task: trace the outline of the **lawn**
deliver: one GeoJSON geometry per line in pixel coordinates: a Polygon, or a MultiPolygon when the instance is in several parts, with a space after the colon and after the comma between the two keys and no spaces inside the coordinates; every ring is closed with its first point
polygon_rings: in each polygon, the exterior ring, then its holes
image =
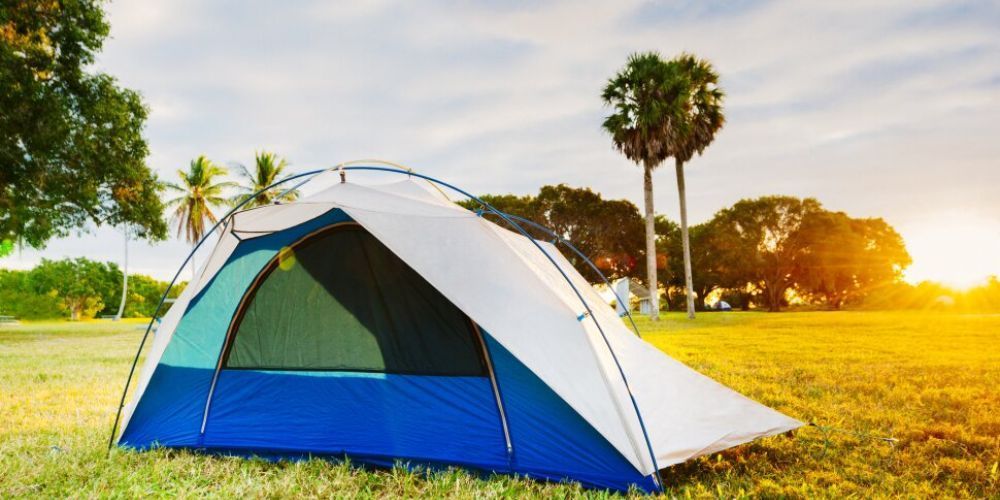
{"type": "MultiPolygon", "coordinates": [[[[645,338],[679,360],[737,390],[797,418],[838,429],[805,428],[790,436],[771,437],[667,470],[668,495],[680,497],[786,496],[791,497],[1000,497],[1000,316],[909,313],[818,312],[814,313],[706,313],[693,322],[672,313],[656,326],[641,320],[645,338]]],[[[138,323],[91,322],[78,324],[44,323],[0,327],[0,497],[185,495],[248,496],[356,496],[415,495],[468,497],[540,495],[551,496],[600,495],[574,486],[500,477],[482,479],[461,471],[412,473],[402,469],[370,470],[319,460],[285,463],[212,457],[166,450],[144,453],[116,450],[106,458],[106,442],[123,381],[141,333],[138,323]]]]}

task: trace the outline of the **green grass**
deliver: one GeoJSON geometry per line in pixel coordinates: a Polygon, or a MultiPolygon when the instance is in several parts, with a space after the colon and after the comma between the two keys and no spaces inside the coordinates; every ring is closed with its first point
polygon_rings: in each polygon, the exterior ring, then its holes
{"type": "MultiPolygon", "coordinates": [[[[655,327],[643,320],[640,325],[649,341],[684,363],[757,400],[797,418],[860,433],[828,432],[806,427],[794,435],[769,438],[671,468],[667,471],[668,495],[679,497],[1000,497],[1000,315],[959,315],[908,313],[820,312],[772,314],[756,313],[704,314],[692,323],[673,313],[655,327]],[[897,438],[895,444],[868,438],[867,434],[897,438]]],[[[53,323],[0,326],[0,497],[195,495],[273,497],[424,496],[478,497],[603,495],[571,485],[550,484],[501,476],[483,480],[460,470],[416,474],[399,469],[376,471],[318,460],[281,463],[205,456],[168,450],[140,453],[116,450],[106,458],[106,442],[122,384],[141,333],[136,323],[95,322],[79,324],[53,323]]]]}

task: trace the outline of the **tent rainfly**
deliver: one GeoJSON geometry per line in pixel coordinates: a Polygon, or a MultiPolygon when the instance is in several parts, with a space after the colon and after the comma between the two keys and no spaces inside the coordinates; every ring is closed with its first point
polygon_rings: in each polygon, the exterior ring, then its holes
{"type": "Polygon", "coordinates": [[[160,323],[115,439],[119,446],[137,449],[163,447],[195,449],[211,453],[286,458],[309,456],[342,457],[372,465],[459,466],[477,471],[514,474],[549,480],[573,480],[594,488],[659,490],[658,469],[804,425],[749,399],[674,360],[633,334],[552,244],[530,240],[454,204],[433,188],[410,179],[376,187],[344,181],[297,202],[239,211],[223,221],[215,249],[160,323]]]}

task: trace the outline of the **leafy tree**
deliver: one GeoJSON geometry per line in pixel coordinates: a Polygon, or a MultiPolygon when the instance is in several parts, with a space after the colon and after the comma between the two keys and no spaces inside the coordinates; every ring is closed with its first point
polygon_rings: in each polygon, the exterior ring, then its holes
{"type": "MultiPolygon", "coordinates": [[[[641,247],[642,229],[642,220],[635,205],[625,200],[606,200],[588,188],[574,188],[561,184],[554,186],[543,186],[537,196],[495,195],[484,195],[479,198],[501,211],[526,218],[551,229],[561,237],[569,241],[592,260],[609,279],[625,276],[633,276],[639,269],[641,254],[637,255],[636,249],[641,247]]],[[[596,272],[573,252],[565,247],[559,247],[562,253],[587,280],[595,282],[600,280],[596,272]]],[[[524,225],[527,232],[536,239],[551,240],[551,236],[546,233],[524,225]]],[[[481,208],[473,201],[464,201],[459,204],[472,211],[481,208]]]]}
{"type": "Polygon", "coordinates": [[[84,318],[92,317],[105,306],[104,300],[114,296],[118,280],[109,278],[118,275],[117,266],[96,262],[83,258],[56,261],[43,259],[41,263],[30,272],[28,279],[29,286],[38,295],[46,295],[59,299],[62,309],[69,314],[71,320],[75,321],[84,318]]]}
{"type": "MultiPolygon", "coordinates": [[[[255,153],[255,167],[253,173],[243,165],[238,165],[237,174],[242,183],[237,187],[238,192],[232,201],[235,206],[250,196],[287,177],[285,171],[288,166],[287,161],[273,153],[267,151],[255,153]]],[[[284,192],[289,188],[286,186],[280,186],[260,193],[243,208],[250,208],[268,205],[274,202],[288,202],[296,200],[299,193],[295,190],[284,192]]]]}
{"type": "Polygon", "coordinates": [[[881,219],[853,219],[841,212],[830,212],[824,211],[808,215],[799,229],[799,237],[807,241],[806,250],[795,273],[796,288],[800,292],[820,299],[833,309],[839,309],[847,300],[859,301],[872,290],[899,280],[903,269],[911,262],[900,235],[881,219]]]}
{"type": "MultiPolygon", "coordinates": [[[[100,2],[91,0],[59,2],[13,1],[0,4],[0,154],[0,241],[18,241],[32,247],[42,247],[50,238],[64,236],[74,229],[83,230],[87,223],[117,225],[130,223],[141,237],[157,240],[167,237],[158,179],[144,162],[149,150],[141,132],[148,113],[138,92],[119,87],[111,75],[87,72],[109,31],[100,2]]],[[[0,252],[11,250],[7,243],[0,252]]]]}
{"type": "MultiPolygon", "coordinates": [[[[709,294],[718,289],[729,287],[729,276],[724,271],[725,267],[720,258],[720,251],[717,245],[719,241],[718,230],[711,221],[702,224],[691,226],[689,230],[692,251],[690,263],[698,272],[693,274],[692,288],[697,298],[695,302],[695,309],[699,311],[705,310],[705,300],[709,294]]],[[[685,304],[687,299],[687,286],[684,259],[668,259],[669,275],[667,283],[684,292],[685,304]]],[[[667,255],[682,255],[683,244],[681,228],[674,224],[674,230],[670,232],[667,255]]]]}
{"type": "MultiPolygon", "coordinates": [[[[86,318],[97,313],[112,314],[120,300],[121,291],[119,270],[114,263],[101,263],[79,259],[60,261],[45,261],[31,271],[8,270],[0,269],[0,314],[26,319],[49,319],[61,317],[72,312],[61,291],[69,290],[75,293],[79,284],[74,282],[83,281],[82,289],[88,293],[83,302],[86,307],[79,310],[78,318],[86,318]],[[97,311],[98,303],[105,305],[103,311],[97,311]]],[[[148,317],[152,315],[168,283],[142,275],[129,275],[131,284],[124,317],[148,317]]],[[[170,296],[176,298],[184,288],[184,282],[171,289],[170,296]]],[[[161,313],[169,309],[169,303],[161,313]]]]}
{"type": "MultiPolygon", "coordinates": [[[[656,52],[632,54],[623,69],[608,81],[602,93],[602,101],[614,111],[603,121],[603,128],[611,135],[615,148],[643,169],[644,189],[646,280],[650,290],[657,290],[655,215],[653,199],[652,171],[671,155],[669,146],[673,141],[671,134],[676,132],[670,125],[680,117],[681,113],[674,74],[656,52]]],[[[659,298],[657,293],[652,293],[650,319],[658,321],[659,298]]]]}
{"type": "MultiPolygon", "coordinates": [[[[177,226],[178,237],[183,236],[186,241],[194,245],[202,239],[206,230],[206,223],[214,224],[218,221],[211,208],[226,205],[225,190],[235,187],[235,183],[228,181],[220,181],[219,178],[227,175],[227,170],[213,163],[203,155],[191,161],[187,171],[181,170],[177,171],[181,184],[167,183],[167,189],[180,195],[166,202],[167,207],[175,208],[172,219],[177,226]]],[[[192,260],[192,273],[195,268],[194,258],[192,260]]]]}
{"type": "MultiPolygon", "coordinates": [[[[548,226],[565,239],[569,241],[594,262],[609,279],[630,276],[637,266],[640,255],[636,250],[641,248],[642,220],[635,205],[626,200],[605,200],[598,194],[587,188],[573,188],[562,184],[542,187],[535,201],[536,211],[541,213],[548,226]]],[[[567,258],[582,275],[592,283],[601,280],[595,271],[573,252],[564,252],[567,258]]]]}
{"type": "MultiPolygon", "coordinates": [[[[666,294],[666,302],[661,309],[669,310],[671,308],[676,308],[676,290],[683,292],[682,283],[678,281],[677,265],[680,246],[673,243],[680,241],[680,228],[678,224],[662,215],[656,215],[655,224],[657,256],[657,282],[663,284],[666,294]]],[[[642,267],[645,272],[645,266],[642,267]]]]}
{"type": "Polygon", "coordinates": [[[823,210],[818,202],[812,198],[802,199],[785,196],[766,196],[761,198],[741,200],[732,207],[719,211],[710,223],[714,233],[714,243],[720,266],[720,277],[731,285],[748,282],[760,290],[762,299],[770,311],[778,311],[785,301],[786,292],[794,286],[797,269],[803,264],[810,241],[800,230],[804,220],[823,210]]]}
{"type": "MultiPolygon", "coordinates": [[[[520,196],[511,194],[499,195],[486,194],[478,197],[493,207],[503,212],[519,216],[547,226],[547,220],[536,201],[536,197],[531,195],[520,196]]],[[[457,203],[473,212],[482,209],[477,203],[471,200],[464,200],[457,203]]],[[[537,239],[549,239],[545,233],[526,226],[525,229],[537,239]]]]}
{"type": "MultiPolygon", "coordinates": [[[[125,317],[148,317],[152,316],[168,284],[145,275],[133,275],[129,277],[131,283],[130,294],[125,313],[125,317]]],[[[183,289],[183,285],[173,287],[169,296],[176,298],[183,289]]],[[[160,311],[161,315],[166,313],[170,305],[165,305],[164,309],[160,311]]]]}
{"type": "Polygon", "coordinates": [[[0,314],[13,316],[23,319],[45,319],[61,317],[62,312],[60,300],[49,295],[38,295],[31,287],[29,281],[29,271],[0,269],[0,314]]]}

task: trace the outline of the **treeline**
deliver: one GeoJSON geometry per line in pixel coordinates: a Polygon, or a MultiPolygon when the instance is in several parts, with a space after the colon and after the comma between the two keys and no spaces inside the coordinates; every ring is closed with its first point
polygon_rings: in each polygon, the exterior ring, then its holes
{"type": "MultiPolygon", "coordinates": [[[[116,314],[120,303],[122,290],[122,273],[117,264],[92,261],[84,258],[58,260],[44,260],[37,266],[29,271],[0,269],[0,315],[14,316],[20,319],[48,319],[65,318],[76,320],[116,314]]],[[[148,317],[152,315],[168,284],[140,274],[130,274],[129,278],[128,295],[124,312],[124,317],[148,317]]],[[[170,291],[174,297],[184,289],[182,284],[170,291]]]]}
{"type": "MultiPolygon", "coordinates": [[[[981,298],[966,300],[964,295],[930,283],[914,287],[901,281],[902,272],[912,262],[901,236],[881,218],[853,218],[842,212],[826,210],[816,199],[785,196],[767,196],[742,200],[717,212],[711,220],[690,227],[691,252],[697,308],[705,310],[707,303],[721,298],[735,308],[761,308],[774,311],[793,305],[838,309],[843,307],[918,308],[943,308],[990,301],[981,298]]],[[[637,207],[627,200],[606,200],[589,189],[558,185],[543,187],[535,196],[485,195],[481,199],[503,211],[541,223],[573,243],[611,279],[629,277],[645,282],[644,222],[637,207]]],[[[676,223],[657,215],[657,272],[671,310],[684,308],[684,281],[680,231],[676,223]]],[[[563,253],[589,281],[597,282],[600,278],[583,260],[564,248],[563,253]]],[[[988,297],[996,287],[996,280],[976,292],[988,297]]],[[[539,230],[527,228],[535,238],[548,240],[552,238],[539,230]]],[[[462,204],[471,210],[478,210],[475,202],[467,201],[462,204]]]]}

